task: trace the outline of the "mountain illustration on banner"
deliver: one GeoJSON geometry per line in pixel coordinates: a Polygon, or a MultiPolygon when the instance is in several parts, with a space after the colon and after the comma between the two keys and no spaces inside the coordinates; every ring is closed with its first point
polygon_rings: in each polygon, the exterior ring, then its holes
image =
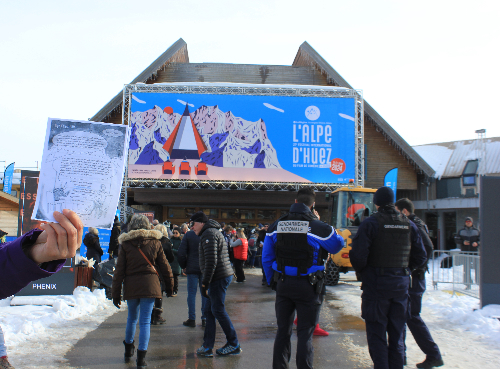
{"type": "Polygon", "coordinates": [[[143,165],[160,164],[176,159],[197,159],[208,165],[220,167],[247,168],[281,168],[278,160],[276,151],[268,137],[265,123],[262,119],[252,122],[233,115],[231,111],[223,112],[216,106],[201,106],[191,114],[187,103],[182,115],[175,113],[170,106],[163,109],[156,105],[150,110],[133,112],[130,119],[131,131],[129,151],[129,164],[139,164],[143,165]]]}

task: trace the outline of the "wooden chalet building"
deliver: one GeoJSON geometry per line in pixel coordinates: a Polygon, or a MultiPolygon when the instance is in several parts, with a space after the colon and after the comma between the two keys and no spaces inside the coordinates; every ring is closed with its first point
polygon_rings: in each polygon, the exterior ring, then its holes
{"type": "MultiPolygon", "coordinates": [[[[212,82],[258,84],[279,84],[333,86],[352,88],[306,41],[301,45],[291,66],[230,64],[216,63],[190,63],[187,46],[184,40],[179,39],[131,82],[148,84],[174,82],[212,82]]],[[[159,188],[153,186],[129,188],[127,192],[129,206],[142,211],[155,211],[155,217],[161,221],[169,220],[175,224],[185,222],[194,211],[203,210],[212,218],[220,222],[233,223],[240,225],[254,225],[260,223],[273,221],[286,211],[294,200],[295,191],[281,190],[277,191],[216,189],[199,189],[159,188]]],[[[364,102],[365,187],[377,188],[383,185],[384,177],[387,171],[395,167],[399,167],[398,190],[398,197],[408,197],[412,199],[419,199],[418,191],[420,183],[425,183],[427,178],[433,175],[434,171],[417,153],[369,104],[364,102]]],[[[120,92],[89,120],[115,123],[122,123],[122,92],[120,92]]],[[[322,216],[326,215],[327,209],[326,191],[317,195],[316,207],[322,216]]],[[[425,186],[421,192],[425,195],[425,186]]]]}

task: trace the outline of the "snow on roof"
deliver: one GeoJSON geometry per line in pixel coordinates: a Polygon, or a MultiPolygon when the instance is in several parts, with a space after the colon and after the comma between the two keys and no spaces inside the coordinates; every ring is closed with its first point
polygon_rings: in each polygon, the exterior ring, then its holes
{"type": "Polygon", "coordinates": [[[483,175],[500,174],[500,137],[491,138],[457,141],[416,146],[412,147],[436,172],[434,176],[438,179],[442,177],[460,177],[468,160],[479,160],[479,166],[476,174],[483,175]]]}

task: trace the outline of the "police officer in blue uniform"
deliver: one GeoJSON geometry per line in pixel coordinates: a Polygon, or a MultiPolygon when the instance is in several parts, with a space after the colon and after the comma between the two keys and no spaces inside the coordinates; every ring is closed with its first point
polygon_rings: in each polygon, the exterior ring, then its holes
{"type": "Polygon", "coordinates": [[[428,269],[428,260],[432,257],[433,245],[428,233],[428,229],[425,223],[414,214],[414,206],[410,199],[403,198],[396,201],[395,206],[397,210],[409,218],[417,227],[427,254],[427,258],[426,263],[422,266],[413,270],[412,271],[411,285],[409,290],[410,308],[410,315],[407,321],[407,325],[411,332],[418,346],[426,355],[425,361],[417,364],[417,368],[421,368],[428,369],[444,365],[440,351],[437,345],[434,341],[425,323],[420,315],[422,303],[422,296],[426,289],[426,285],[425,274],[428,269]]]}
{"type": "Polygon", "coordinates": [[[291,354],[291,339],[293,321],[296,309],[298,318],[297,333],[298,339],[296,360],[297,368],[313,368],[313,355],[312,336],[319,319],[319,314],[325,290],[324,279],[324,263],[329,253],[335,254],[344,246],[344,240],[332,227],[320,221],[316,211],[312,212],[315,202],[315,192],[308,187],[298,191],[295,203],[290,207],[290,212],[271,225],[266,236],[262,253],[262,260],[267,281],[276,291],[276,301],[275,306],[278,329],[274,343],[273,362],[273,368],[288,368],[291,354]]]}
{"type": "Polygon", "coordinates": [[[403,334],[408,313],[408,292],[410,284],[410,271],[423,265],[426,261],[426,253],[417,228],[408,218],[396,211],[394,204],[394,193],[390,187],[381,187],[376,192],[373,199],[378,211],[362,222],[352,242],[352,249],[349,254],[351,263],[357,274],[362,279],[362,317],[365,321],[369,352],[374,364],[374,369],[403,369],[404,352],[403,334]]]}

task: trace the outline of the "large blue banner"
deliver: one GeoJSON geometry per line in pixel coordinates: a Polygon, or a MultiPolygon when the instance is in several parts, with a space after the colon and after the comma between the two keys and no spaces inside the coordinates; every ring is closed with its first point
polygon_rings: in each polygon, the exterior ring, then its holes
{"type": "Polygon", "coordinates": [[[6,194],[11,194],[13,177],[14,169],[14,164],[16,163],[12,163],[8,166],[7,166],[4,172],[3,183],[3,192],[8,193],[6,194]]]}
{"type": "Polygon", "coordinates": [[[397,186],[398,168],[393,168],[393,169],[387,172],[384,179],[384,186],[389,187],[393,190],[394,194],[394,202],[396,202],[397,196],[396,198],[397,186]]]}
{"type": "Polygon", "coordinates": [[[350,179],[355,179],[355,98],[340,98],[204,94],[150,93],[133,93],[131,103],[129,161],[129,178],[153,178],[282,182],[348,183],[350,179]]]}

